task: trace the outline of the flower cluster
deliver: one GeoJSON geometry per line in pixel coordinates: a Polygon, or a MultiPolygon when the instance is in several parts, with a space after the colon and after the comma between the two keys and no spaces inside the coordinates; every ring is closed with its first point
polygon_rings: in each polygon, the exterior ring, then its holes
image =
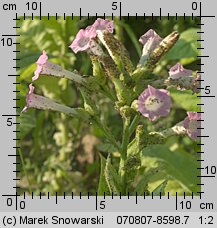
{"type": "MultiPolygon", "coordinates": [[[[97,62],[102,63],[106,72],[112,81],[116,90],[118,101],[124,104],[130,105],[133,101],[131,97],[135,96],[132,91],[132,88],[127,88],[129,81],[133,81],[129,77],[129,73],[132,72],[133,68],[126,50],[119,42],[110,35],[114,32],[114,25],[113,21],[98,18],[92,25],[80,30],[77,34],[70,47],[74,53],[85,51],[96,56],[97,62]],[[99,44],[98,38],[106,48],[109,54],[108,56],[101,48],[99,44]],[[118,74],[122,74],[123,79],[119,78],[118,74]],[[125,63],[124,69],[120,62],[125,63]]],[[[156,88],[150,83],[138,97],[137,104],[137,109],[143,116],[151,121],[155,121],[162,117],[166,117],[170,114],[171,100],[169,91],[165,89],[160,89],[156,88]]],[[[158,58],[163,54],[162,49],[167,51],[173,46],[177,39],[177,33],[173,33],[164,39],[159,36],[154,30],[150,29],[145,34],[140,37],[139,41],[143,46],[143,51],[138,65],[138,69],[144,67],[144,69],[148,68],[152,69],[152,66],[147,65],[147,63],[152,57],[153,52],[157,53],[158,58]]],[[[48,61],[48,56],[44,50],[42,54],[36,62],[37,68],[32,79],[34,81],[38,79],[40,75],[48,75],[56,77],[64,77],[82,85],[87,85],[87,81],[81,76],[66,70],[54,63],[48,61]]],[[[193,74],[192,70],[186,69],[179,63],[170,68],[168,80],[166,82],[169,86],[173,85],[178,89],[190,89],[194,92],[198,92],[199,80],[199,76],[195,77],[193,74]]],[[[195,140],[199,134],[200,129],[199,127],[200,113],[187,112],[188,117],[183,121],[183,125],[186,129],[188,135],[195,140]]],[[[29,87],[29,92],[26,99],[27,105],[22,111],[26,111],[27,107],[34,107],[39,108],[45,106],[38,104],[39,97],[33,93],[34,89],[33,85],[31,83],[29,87]]],[[[49,100],[46,107],[49,109],[49,100]]],[[[133,72],[133,76],[137,74],[133,72]]],[[[95,64],[96,60],[92,62],[95,64]]],[[[136,81],[137,84],[141,83],[136,81]]]]}

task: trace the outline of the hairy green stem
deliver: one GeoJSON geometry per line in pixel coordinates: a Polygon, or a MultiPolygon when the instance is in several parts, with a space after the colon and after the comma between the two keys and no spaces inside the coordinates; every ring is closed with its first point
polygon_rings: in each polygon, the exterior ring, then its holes
{"type": "Polygon", "coordinates": [[[129,127],[129,137],[132,135],[138,125],[138,124],[140,120],[140,115],[138,114],[136,114],[132,122],[129,127]]]}
{"type": "Polygon", "coordinates": [[[119,174],[121,178],[122,186],[122,194],[126,194],[127,190],[127,178],[126,174],[125,165],[127,158],[127,149],[129,142],[130,135],[129,134],[129,120],[126,118],[124,118],[123,121],[123,133],[122,142],[121,151],[120,156],[121,154],[120,161],[119,170],[119,174]]]}

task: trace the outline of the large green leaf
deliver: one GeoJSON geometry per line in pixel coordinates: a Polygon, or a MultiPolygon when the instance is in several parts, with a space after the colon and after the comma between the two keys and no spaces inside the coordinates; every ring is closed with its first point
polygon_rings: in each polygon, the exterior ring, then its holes
{"type": "Polygon", "coordinates": [[[142,151],[142,162],[144,166],[145,164],[145,160],[150,157],[154,159],[158,162],[163,164],[165,168],[165,170],[169,177],[170,177],[179,182],[185,190],[185,191],[197,193],[200,190],[197,184],[198,184],[199,179],[196,177],[200,174],[197,168],[198,166],[198,162],[196,161],[196,157],[195,157],[188,153],[180,149],[179,149],[175,151],[171,151],[167,146],[161,145],[152,145],[154,146],[149,146],[142,151]]]}
{"type": "Polygon", "coordinates": [[[192,94],[192,91],[186,90],[182,91],[173,89],[170,89],[170,94],[172,98],[173,98],[177,105],[181,107],[187,111],[200,111],[200,106],[196,104],[202,103],[201,102],[201,100],[198,96],[198,94],[192,94]]]}
{"type": "Polygon", "coordinates": [[[110,193],[105,177],[105,172],[104,174],[106,163],[106,159],[100,154],[101,167],[100,170],[100,177],[98,187],[98,194],[99,196],[103,196],[104,194],[106,195],[110,195],[110,193]]]}
{"type": "Polygon", "coordinates": [[[196,57],[200,54],[197,48],[198,48],[200,44],[199,43],[197,40],[201,39],[200,38],[199,32],[200,30],[196,28],[190,28],[182,32],[178,41],[171,51],[165,56],[165,59],[168,60],[179,60],[181,63],[186,64],[190,63],[194,61],[199,57],[196,57]]]}

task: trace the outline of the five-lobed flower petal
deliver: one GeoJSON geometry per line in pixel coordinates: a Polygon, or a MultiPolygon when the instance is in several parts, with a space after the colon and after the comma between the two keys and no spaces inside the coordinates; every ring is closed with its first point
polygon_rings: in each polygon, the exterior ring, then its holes
{"type": "Polygon", "coordinates": [[[149,120],[154,121],[161,117],[162,116],[168,116],[170,111],[171,101],[169,91],[162,89],[156,89],[153,87],[149,85],[148,84],[148,88],[144,90],[140,96],[139,95],[138,101],[137,103],[139,112],[145,117],[147,117],[149,120]]]}
{"type": "Polygon", "coordinates": [[[148,44],[152,50],[162,41],[162,39],[153,29],[149,29],[151,30],[148,30],[145,34],[140,37],[139,42],[143,44],[143,45],[147,45],[148,44]]]}
{"type": "Polygon", "coordinates": [[[192,138],[194,140],[195,140],[200,136],[201,132],[200,127],[201,129],[201,121],[200,123],[201,118],[201,114],[196,112],[187,112],[187,116],[188,115],[184,120],[183,125],[187,131],[188,136],[192,138]]]}
{"type": "Polygon", "coordinates": [[[96,37],[96,31],[94,27],[92,26],[90,26],[85,29],[81,29],[77,34],[71,45],[69,46],[75,54],[81,51],[86,51],[90,48],[91,42],[92,39],[96,37]]]}
{"type": "Polygon", "coordinates": [[[96,32],[98,31],[102,31],[102,32],[106,31],[110,33],[113,33],[114,28],[114,24],[113,21],[111,21],[107,19],[98,18],[94,23],[92,26],[96,31],[96,32]]]}
{"type": "Polygon", "coordinates": [[[177,64],[170,68],[169,73],[169,78],[172,79],[178,79],[184,77],[191,77],[192,75],[192,70],[186,69],[179,63],[177,63],[177,64]]]}

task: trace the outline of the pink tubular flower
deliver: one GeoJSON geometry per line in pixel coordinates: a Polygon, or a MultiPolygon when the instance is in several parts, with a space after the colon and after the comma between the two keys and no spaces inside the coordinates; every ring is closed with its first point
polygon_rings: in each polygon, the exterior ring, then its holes
{"type": "Polygon", "coordinates": [[[94,27],[92,26],[90,26],[85,29],[81,29],[77,34],[71,45],[69,47],[74,51],[72,52],[76,53],[80,51],[85,51],[89,49],[90,48],[91,40],[91,39],[96,37],[96,31],[94,27]]]}
{"type": "Polygon", "coordinates": [[[143,44],[143,50],[142,55],[140,59],[139,64],[144,65],[144,64],[152,51],[159,45],[162,40],[162,39],[154,30],[150,29],[145,34],[140,37],[139,42],[143,44]]]}
{"type": "Polygon", "coordinates": [[[23,109],[22,112],[27,112],[25,111],[29,108],[34,108],[39,109],[56,111],[65,113],[68,115],[72,116],[76,115],[78,116],[82,113],[77,110],[61,104],[57,103],[54,101],[46,97],[35,94],[34,93],[34,87],[31,83],[29,86],[29,91],[26,97],[26,105],[23,109]]]}
{"type": "Polygon", "coordinates": [[[114,28],[114,24],[113,21],[112,21],[105,19],[106,20],[99,18],[94,22],[95,23],[91,26],[97,31],[108,31],[109,33],[113,33],[114,28]]]}
{"type": "Polygon", "coordinates": [[[33,91],[34,93],[34,85],[33,87],[32,82],[29,86],[29,91],[26,97],[26,102],[27,104],[26,105],[21,112],[26,112],[29,106],[30,107],[31,107],[32,99],[33,95],[34,97],[33,91]]]}
{"type": "Polygon", "coordinates": [[[64,69],[60,66],[54,63],[46,61],[48,60],[48,57],[45,51],[43,51],[42,55],[39,57],[36,63],[37,63],[37,69],[35,70],[34,75],[32,79],[34,81],[38,79],[40,74],[48,75],[56,77],[65,78],[76,82],[81,84],[84,83],[84,79],[79,75],[72,72],[68,71],[64,69]]]}
{"type": "Polygon", "coordinates": [[[177,64],[170,68],[169,73],[169,78],[174,79],[178,79],[182,77],[186,77],[187,75],[187,77],[192,76],[192,70],[185,69],[180,63],[177,63],[177,64]]]}
{"type": "Polygon", "coordinates": [[[44,63],[45,65],[48,59],[48,57],[45,51],[43,51],[42,55],[39,57],[36,63],[37,64],[37,68],[35,72],[34,73],[34,77],[32,79],[33,81],[38,79],[39,76],[42,70],[44,63]]]}
{"type": "Polygon", "coordinates": [[[147,117],[149,120],[154,121],[158,119],[159,117],[164,116],[168,116],[170,111],[171,100],[170,95],[168,91],[163,89],[156,89],[153,87],[149,85],[148,84],[148,88],[144,90],[140,96],[139,95],[138,101],[137,103],[139,112],[145,117],[147,117]]]}
{"type": "Polygon", "coordinates": [[[201,131],[200,129],[201,125],[200,121],[201,119],[201,114],[196,112],[187,112],[187,116],[188,115],[184,120],[183,125],[186,129],[189,136],[190,137],[194,140],[196,140],[199,135],[200,137],[201,131]]]}
{"type": "Polygon", "coordinates": [[[140,37],[139,42],[141,43],[149,49],[149,51],[153,51],[162,40],[162,39],[154,30],[150,29],[151,30],[148,30],[145,34],[140,37]]]}

